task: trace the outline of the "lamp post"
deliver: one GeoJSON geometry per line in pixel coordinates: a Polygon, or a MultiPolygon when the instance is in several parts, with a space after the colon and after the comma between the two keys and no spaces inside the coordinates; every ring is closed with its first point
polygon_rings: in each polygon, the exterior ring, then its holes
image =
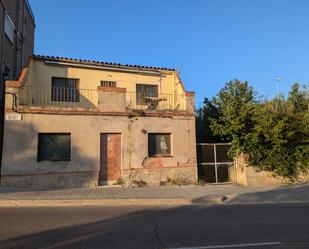
{"type": "Polygon", "coordinates": [[[279,96],[280,92],[279,87],[279,83],[281,79],[282,78],[278,77],[276,79],[276,95],[279,96]]]}

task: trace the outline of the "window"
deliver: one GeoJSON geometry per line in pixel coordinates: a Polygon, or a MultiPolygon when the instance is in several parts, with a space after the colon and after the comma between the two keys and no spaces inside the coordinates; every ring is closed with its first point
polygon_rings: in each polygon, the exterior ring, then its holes
{"type": "Polygon", "coordinates": [[[78,87],[79,89],[79,80],[77,79],[70,78],[56,77],[52,77],[52,85],[51,100],[54,101],[75,102],[79,102],[80,97],[78,87]]]}
{"type": "Polygon", "coordinates": [[[38,161],[68,161],[70,160],[71,148],[71,135],[68,133],[39,133],[38,136],[38,161]]]}
{"type": "Polygon", "coordinates": [[[149,133],[148,136],[148,156],[152,157],[155,156],[170,156],[171,154],[171,134],[155,133],[149,133]]]}
{"type": "Polygon", "coordinates": [[[114,81],[101,81],[101,87],[116,87],[116,82],[114,81]]]}
{"type": "Polygon", "coordinates": [[[4,68],[3,76],[3,80],[9,80],[11,77],[10,69],[5,65],[4,68]]]}
{"type": "Polygon", "coordinates": [[[15,33],[15,27],[13,22],[9,15],[6,15],[5,18],[5,23],[4,30],[5,34],[8,39],[12,44],[14,43],[15,33]]]}
{"type": "Polygon", "coordinates": [[[156,85],[137,84],[136,84],[136,103],[139,104],[146,104],[150,101],[146,99],[148,98],[146,97],[158,97],[158,86],[156,85]]]}

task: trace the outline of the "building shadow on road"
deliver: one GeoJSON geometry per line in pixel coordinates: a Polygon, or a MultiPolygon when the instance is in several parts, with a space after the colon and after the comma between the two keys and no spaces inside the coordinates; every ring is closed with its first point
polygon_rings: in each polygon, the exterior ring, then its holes
{"type": "MultiPolygon", "coordinates": [[[[164,241],[167,235],[161,231],[171,231],[175,239],[171,244],[175,247],[179,247],[185,243],[190,238],[196,237],[197,231],[192,230],[187,224],[194,222],[201,217],[201,212],[205,207],[196,205],[178,207],[136,208],[137,210],[132,212],[132,207],[130,208],[125,206],[121,207],[83,207],[82,215],[79,217],[75,217],[75,207],[54,207],[49,209],[36,207],[31,209],[39,216],[50,212],[51,216],[41,220],[39,218],[34,221],[28,234],[0,241],[0,248],[19,248],[30,249],[47,248],[45,249],[60,248],[66,249],[73,248],[88,248],[92,249],[101,248],[166,248],[164,241]],[[85,221],[94,212],[98,212],[98,221],[92,222],[85,221]],[[121,208],[122,215],[110,218],[113,209],[117,210],[121,208]],[[60,220],[49,221],[51,219],[57,219],[58,215],[52,215],[53,212],[59,212],[66,215],[60,220]],[[190,212],[191,222],[183,214],[190,212]],[[29,232],[35,229],[44,230],[39,232],[29,232]],[[77,224],[69,225],[69,221],[74,223],[74,217],[77,224]],[[179,226],[176,232],[174,225],[179,226]],[[58,227],[50,229],[51,226],[58,227]],[[160,222],[160,229],[157,227],[160,222]],[[126,207],[131,211],[126,211],[126,207]],[[72,218],[68,221],[68,217],[72,218]]],[[[19,230],[18,223],[14,229],[19,230]]],[[[3,237],[4,233],[0,236],[3,237]]]]}
{"type": "MultiPolygon", "coordinates": [[[[293,207],[289,204],[282,204],[280,209],[276,205],[207,205],[198,205],[174,206],[154,206],[150,207],[144,206],[113,206],[43,207],[13,208],[1,209],[0,230],[0,248],[19,248],[32,249],[44,248],[48,249],[59,248],[67,249],[86,248],[94,249],[99,248],[140,248],[144,249],[151,248],[172,248],[227,244],[248,243],[279,240],[298,241],[300,237],[304,241],[309,241],[309,234],[304,232],[309,227],[308,210],[308,204],[298,204],[293,207]],[[288,224],[288,229],[282,229],[288,224]]],[[[241,194],[228,202],[232,204],[245,199],[252,203],[267,199],[272,200],[280,200],[293,197],[293,193],[297,193],[301,196],[308,196],[308,184],[291,186],[284,186],[269,191],[241,194]]],[[[293,248],[307,248],[305,247],[289,247],[293,248]]],[[[198,201],[193,199],[193,203],[198,201]]]]}
{"type": "Polygon", "coordinates": [[[262,191],[255,191],[239,194],[231,194],[230,197],[226,201],[226,203],[233,204],[251,203],[282,202],[288,202],[309,201],[309,183],[303,183],[305,184],[286,185],[275,188],[270,190],[262,191]]]}

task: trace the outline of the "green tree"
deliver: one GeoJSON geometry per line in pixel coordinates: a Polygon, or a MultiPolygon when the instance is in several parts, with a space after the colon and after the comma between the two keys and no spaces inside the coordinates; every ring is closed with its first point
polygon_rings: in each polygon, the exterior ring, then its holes
{"type": "Polygon", "coordinates": [[[282,97],[277,97],[273,100],[265,102],[258,107],[259,118],[252,136],[253,138],[249,148],[249,153],[252,163],[261,169],[270,171],[277,175],[287,177],[295,180],[301,172],[305,172],[308,167],[309,157],[309,131],[305,116],[308,110],[306,94],[301,90],[298,84],[294,84],[286,100],[282,97]]]}
{"type": "Polygon", "coordinates": [[[214,134],[219,136],[226,137],[231,141],[232,145],[231,149],[229,153],[231,157],[235,157],[243,153],[249,153],[248,149],[252,139],[252,133],[253,133],[257,117],[256,111],[256,107],[258,103],[255,92],[252,87],[249,86],[247,82],[242,82],[238,80],[234,80],[227,83],[224,88],[220,90],[217,96],[213,99],[213,103],[217,108],[219,113],[216,118],[211,118],[211,129],[214,134]]]}
{"type": "Polygon", "coordinates": [[[197,142],[207,142],[211,143],[220,142],[226,141],[225,137],[221,137],[217,135],[214,135],[213,132],[210,127],[211,123],[211,119],[218,119],[219,115],[219,113],[217,107],[207,98],[205,98],[202,107],[196,110],[196,131],[197,142]]]}

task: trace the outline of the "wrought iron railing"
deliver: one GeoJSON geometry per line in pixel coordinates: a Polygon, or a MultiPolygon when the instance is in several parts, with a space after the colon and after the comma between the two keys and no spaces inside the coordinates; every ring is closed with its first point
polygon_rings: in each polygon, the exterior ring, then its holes
{"type": "MultiPolygon", "coordinates": [[[[98,108],[99,97],[97,89],[87,89],[65,88],[54,87],[52,88],[47,88],[28,86],[24,86],[18,90],[18,104],[22,106],[60,107],[77,108],[98,108]]],[[[125,104],[124,108],[128,110],[171,110],[186,111],[186,96],[183,94],[146,94],[131,92],[127,92],[125,95],[125,104]]]]}
{"type": "Polygon", "coordinates": [[[39,87],[25,86],[19,89],[18,98],[18,104],[22,106],[31,106],[54,107],[89,108],[97,108],[97,101],[98,95],[96,89],[87,89],[65,88],[54,87],[52,88],[45,88],[39,87]]]}
{"type": "Polygon", "coordinates": [[[132,92],[128,92],[127,94],[126,92],[126,105],[127,109],[140,110],[174,110],[185,111],[186,109],[186,96],[183,94],[145,94],[132,92]]]}

